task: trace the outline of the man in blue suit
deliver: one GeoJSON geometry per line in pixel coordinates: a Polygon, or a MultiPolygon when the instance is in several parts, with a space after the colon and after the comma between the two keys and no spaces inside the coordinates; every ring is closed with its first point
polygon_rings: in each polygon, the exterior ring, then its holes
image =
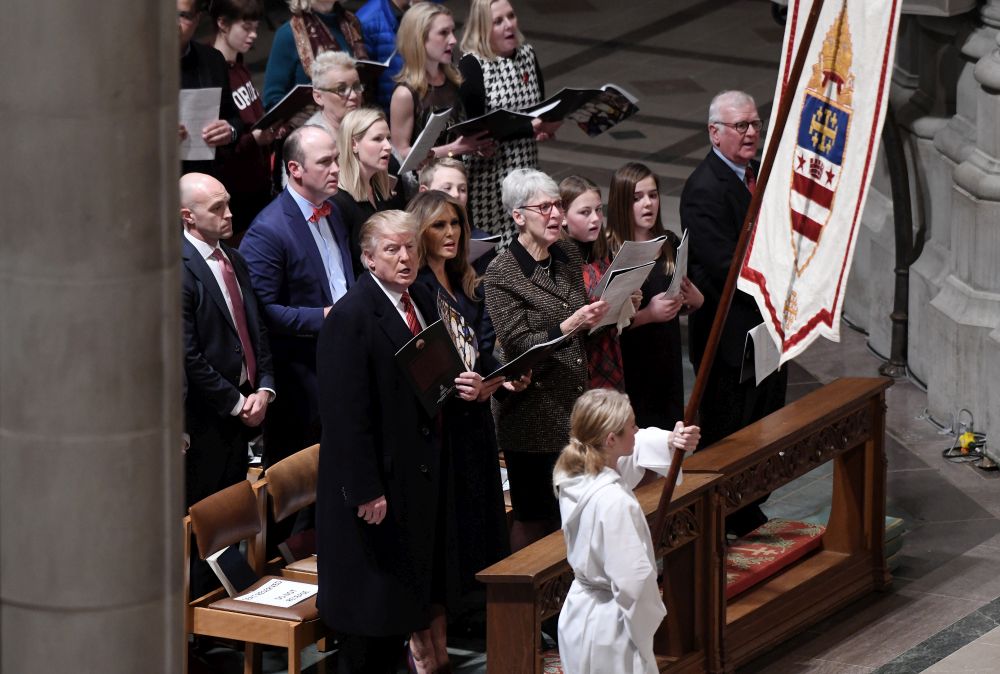
{"type": "Polygon", "coordinates": [[[284,158],[288,179],[287,187],[254,220],[239,247],[249,266],[254,290],[263,306],[267,327],[270,332],[276,383],[282,394],[270,411],[264,437],[265,467],[320,440],[316,368],[316,347],[319,330],[332,307],[354,283],[352,259],[356,257],[351,236],[331,198],[338,188],[338,153],[333,137],[322,127],[307,125],[297,129],[285,139],[284,158]]]}

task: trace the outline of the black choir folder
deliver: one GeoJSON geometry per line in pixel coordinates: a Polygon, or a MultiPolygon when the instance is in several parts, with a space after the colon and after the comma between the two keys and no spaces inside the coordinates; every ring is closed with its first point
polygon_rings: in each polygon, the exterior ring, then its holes
{"type": "Polygon", "coordinates": [[[398,52],[394,49],[391,54],[382,62],[365,59],[357,59],[355,62],[359,75],[363,77],[368,76],[377,77],[381,75],[384,71],[388,69],[392,60],[398,52]]]}
{"type": "Polygon", "coordinates": [[[597,89],[564,88],[542,103],[520,111],[497,109],[485,115],[468,120],[452,126],[447,130],[454,135],[472,136],[485,131],[489,132],[489,137],[496,141],[533,137],[534,132],[531,122],[535,117],[547,122],[562,121],[568,119],[575,122],[588,136],[596,136],[638,112],[637,98],[616,84],[606,84],[597,89]]]}
{"type": "Polygon", "coordinates": [[[456,348],[442,320],[438,320],[415,336],[395,354],[396,359],[413,388],[422,405],[430,416],[435,416],[455,387],[455,378],[466,369],[456,348]]]}
{"type": "Polygon", "coordinates": [[[632,115],[638,111],[637,98],[616,84],[606,84],[597,89],[585,89],[565,88],[539,105],[526,112],[530,113],[546,122],[562,121],[568,119],[575,122],[589,136],[597,136],[632,115]]]}
{"type": "Polygon", "coordinates": [[[520,112],[503,109],[497,109],[489,113],[454,125],[448,128],[448,132],[454,136],[462,136],[467,137],[474,136],[484,131],[488,132],[488,137],[498,142],[502,141],[534,137],[532,122],[534,116],[528,112],[520,112]]]}
{"type": "Polygon", "coordinates": [[[261,579],[252,569],[241,552],[238,545],[231,545],[209,556],[206,560],[212,570],[223,585],[229,595],[233,597],[243,592],[261,579]]]}
{"type": "Polygon", "coordinates": [[[558,348],[575,333],[569,333],[532,347],[513,360],[504,365],[492,373],[484,377],[485,381],[502,375],[506,381],[515,380],[526,374],[558,348]]]}
{"type": "Polygon", "coordinates": [[[312,85],[298,84],[277,103],[259,120],[254,124],[253,129],[268,129],[274,126],[288,123],[300,113],[307,109],[316,105],[312,95],[312,85]]]}

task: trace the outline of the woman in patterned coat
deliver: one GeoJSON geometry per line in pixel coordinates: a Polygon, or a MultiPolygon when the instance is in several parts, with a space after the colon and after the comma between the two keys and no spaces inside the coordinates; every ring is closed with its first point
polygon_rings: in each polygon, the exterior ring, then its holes
{"type": "Polygon", "coordinates": [[[558,187],[548,175],[532,169],[516,169],[502,181],[503,208],[513,217],[519,235],[490,265],[485,275],[486,303],[497,336],[498,354],[505,362],[517,357],[532,347],[564,335],[574,335],[534,368],[531,385],[523,393],[495,401],[498,446],[505,453],[514,519],[511,531],[511,548],[516,551],[559,527],[559,515],[551,480],[554,463],[569,436],[570,413],[576,399],[585,391],[588,383],[587,356],[583,340],[588,329],[601,320],[609,308],[605,301],[589,303],[583,280],[582,261],[574,243],[561,239],[562,209],[558,187]]]}
{"type": "MultiPolygon", "coordinates": [[[[462,80],[460,91],[467,118],[474,118],[498,109],[520,110],[540,103],[544,97],[544,86],[540,69],[532,47],[524,42],[524,38],[518,28],[517,18],[508,0],[472,0],[461,48],[464,54],[459,63],[462,80]]],[[[533,120],[534,137],[500,142],[495,152],[468,156],[470,218],[475,225],[503,237],[499,248],[506,248],[517,234],[500,200],[500,183],[511,170],[519,168],[538,168],[537,142],[552,138],[560,123],[545,123],[537,118],[533,120]]]]}

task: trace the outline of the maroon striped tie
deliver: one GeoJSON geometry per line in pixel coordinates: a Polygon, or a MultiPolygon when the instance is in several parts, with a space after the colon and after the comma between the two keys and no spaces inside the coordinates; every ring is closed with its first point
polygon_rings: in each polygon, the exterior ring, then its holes
{"type": "Polygon", "coordinates": [[[415,308],[407,291],[403,291],[401,299],[403,304],[406,320],[406,322],[412,334],[415,336],[421,332],[420,324],[416,314],[415,308]]]}
{"type": "Polygon", "coordinates": [[[252,387],[256,387],[256,365],[254,352],[247,327],[244,304],[240,289],[232,265],[223,254],[220,248],[216,248],[210,256],[219,262],[222,270],[222,276],[231,300],[234,318],[239,338],[243,349],[249,383],[252,387]]]}

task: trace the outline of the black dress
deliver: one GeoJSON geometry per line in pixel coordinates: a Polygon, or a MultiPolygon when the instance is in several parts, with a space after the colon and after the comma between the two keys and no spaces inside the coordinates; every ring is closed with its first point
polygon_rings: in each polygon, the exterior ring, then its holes
{"type": "MultiPolygon", "coordinates": [[[[621,334],[620,339],[625,378],[625,388],[636,416],[636,423],[640,428],[654,426],[668,430],[672,430],[676,422],[683,419],[684,391],[679,318],[667,322],[650,323],[634,328],[627,328],[621,334]]],[[[670,284],[671,276],[665,273],[665,260],[659,259],[642,287],[642,302],[639,309],[646,308],[652,297],[665,291],[670,284]]]]}
{"type": "Polygon", "coordinates": [[[404,209],[406,204],[403,195],[398,191],[384,199],[376,192],[374,206],[367,198],[360,201],[355,200],[351,194],[343,189],[339,189],[332,199],[339,209],[344,223],[347,227],[350,235],[351,257],[356,279],[365,271],[360,262],[360,254],[359,233],[362,226],[367,219],[377,212],[385,210],[404,209]]]}
{"type": "MultiPolygon", "coordinates": [[[[452,395],[443,409],[442,441],[445,455],[450,458],[450,473],[442,472],[455,488],[450,502],[455,505],[461,582],[460,586],[463,594],[482,588],[474,578],[477,572],[504,558],[510,553],[495,431],[490,402],[469,402],[452,395]]],[[[423,267],[414,285],[423,285],[436,297],[438,310],[469,369],[485,376],[500,366],[492,354],[495,337],[494,329],[481,296],[477,302],[463,294],[458,278],[450,281],[458,296],[452,297],[439,282],[431,269],[423,267]]]]}

